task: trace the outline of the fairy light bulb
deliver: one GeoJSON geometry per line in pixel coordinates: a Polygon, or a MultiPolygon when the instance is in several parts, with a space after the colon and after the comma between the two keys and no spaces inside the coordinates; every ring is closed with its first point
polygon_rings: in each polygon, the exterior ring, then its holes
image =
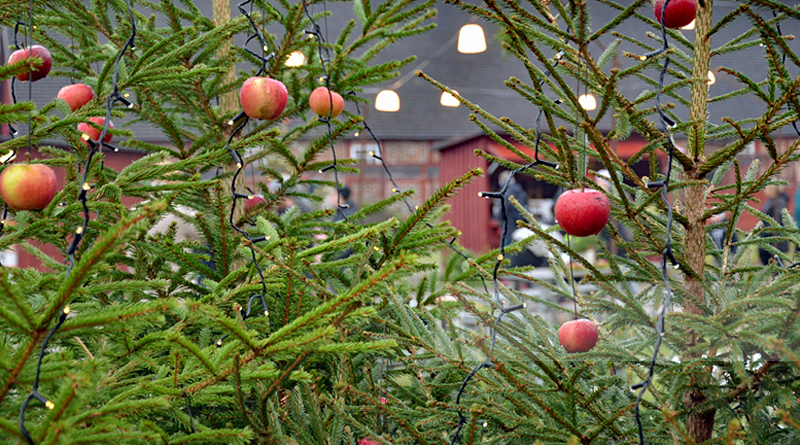
{"type": "Polygon", "coordinates": [[[305,56],[302,52],[298,51],[294,51],[288,56],[286,61],[285,65],[289,67],[297,67],[302,66],[305,62],[305,56]]]}
{"type": "MultiPolygon", "coordinates": [[[[448,92],[442,92],[440,99],[440,105],[447,107],[458,107],[460,104],[459,100],[455,96],[448,92]]],[[[459,91],[453,90],[457,95],[459,91]]]]}
{"type": "Polygon", "coordinates": [[[400,108],[400,99],[398,95],[395,91],[386,89],[388,90],[383,90],[376,96],[375,103],[375,109],[379,111],[388,112],[397,112],[400,108]]]}
{"type": "Polygon", "coordinates": [[[597,109],[597,102],[595,98],[592,94],[586,94],[578,96],[578,101],[581,106],[584,110],[591,111],[597,109]]]}
{"type": "Polygon", "coordinates": [[[716,78],[713,72],[712,71],[708,71],[707,78],[708,76],[708,84],[711,85],[715,84],[716,82],[716,78]]]}
{"type": "Polygon", "coordinates": [[[692,20],[689,24],[685,26],[680,28],[682,30],[694,30],[696,25],[696,19],[694,20],[692,20]]]}
{"type": "Polygon", "coordinates": [[[486,51],[487,47],[484,32],[481,26],[477,24],[468,24],[461,27],[459,32],[457,48],[458,52],[465,54],[476,54],[486,51]]]}

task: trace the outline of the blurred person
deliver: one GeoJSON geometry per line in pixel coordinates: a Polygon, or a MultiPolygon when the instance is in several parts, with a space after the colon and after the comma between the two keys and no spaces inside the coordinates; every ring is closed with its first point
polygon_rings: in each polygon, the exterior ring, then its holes
{"type": "MultiPolygon", "coordinates": [[[[514,197],[519,202],[523,208],[527,210],[528,196],[522,185],[517,182],[515,178],[511,175],[509,171],[502,171],[498,178],[498,184],[501,189],[508,180],[508,187],[504,195],[505,205],[505,214],[508,224],[504,240],[504,245],[511,244],[514,240],[512,235],[518,227],[516,221],[521,220],[525,221],[523,215],[510,201],[510,197],[514,197]]],[[[499,229],[503,230],[502,216],[499,214],[497,218],[500,222],[499,229]]]]}
{"type": "Polygon", "coordinates": [[[343,186],[337,190],[334,188],[328,196],[326,200],[326,207],[337,210],[333,217],[333,222],[338,222],[344,220],[345,216],[349,219],[358,209],[357,205],[350,200],[351,190],[348,186],[343,186]]]}
{"type": "MultiPolygon", "coordinates": [[[[607,226],[598,234],[598,241],[604,244],[611,254],[624,258],[627,256],[625,250],[614,243],[612,235],[607,226]]],[[[603,169],[596,172],[595,182],[600,186],[604,193],[608,196],[612,195],[612,185],[610,173],[607,169],[603,169]]],[[[610,218],[609,223],[616,229],[623,241],[628,242],[633,242],[633,235],[631,229],[620,223],[615,218],[610,218]]],[[[622,198],[627,200],[627,196],[622,198]]]]}
{"type": "Polygon", "coordinates": [[[795,185],[796,186],[794,194],[794,211],[793,213],[795,221],[800,228],[800,169],[797,170],[795,185]]]}
{"type": "MultiPolygon", "coordinates": [[[[722,213],[716,214],[707,219],[707,223],[710,225],[716,225],[716,227],[711,229],[709,233],[717,249],[724,249],[727,236],[729,219],[729,212],[727,211],[722,213]]],[[[735,230],[731,237],[730,253],[736,253],[736,248],[735,244],[738,240],[735,230]]]]}
{"type": "MultiPolygon", "coordinates": [[[[783,186],[770,185],[765,188],[765,192],[768,199],[764,204],[762,208],[762,213],[768,215],[780,225],[783,226],[782,215],[782,211],[788,207],[789,198],[787,193],[785,193],[783,186]]],[[[759,247],[759,256],[762,264],[767,265],[773,254],[769,251],[759,247]]],[[[787,252],[789,247],[787,241],[780,241],[774,244],[776,248],[782,252],[787,252]]],[[[769,238],[775,236],[768,232],[762,232],[762,238],[769,238]]],[[[764,227],[771,227],[771,223],[764,221],[764,227]]]]}

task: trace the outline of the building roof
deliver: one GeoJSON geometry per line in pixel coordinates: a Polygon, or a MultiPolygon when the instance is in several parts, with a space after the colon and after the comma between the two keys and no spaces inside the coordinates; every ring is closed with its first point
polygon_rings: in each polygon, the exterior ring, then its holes
{"type": "MultiPolygon", "coordinates": [[[[380,112],[371,107],[365,112],[365,119],[380,138],[400,140],[441,140],[471,136],[480,130],[469,118],[469,112],[463,105],[455,108],[444,107],[439,104],[440,93],[438,89],[413,73],[419,69],[497,116],[507,116],[525,127],[532,127],[538,109],[505,86],[504,82],[513,76],[524,80],[528,78],[522,63],[500,47],[497,38],[500,29],[491,24],[478,21],[484,28],[489,49],[480,54],[461,54],[456,51],[457,35],[461,26],[476,19],[451,4],[438,4],[437,27],[428,33],[403,39],[389,48],[375,60],[380,62],[417,55],[417,60],[403,69],[399,77],[385,84],[367,88],[360,96],[373,100],[382,87],[395,89],[400,96],[401,109],[394,113],[380,112]]],[[[742,52],[714,56],[711,65],[717,80],[710,90],[713,97],[739,89],[739,83],[730,75],[715,70],[722,65],[739,70],[759,82],[767,76],[767,62],[761,49],[756,45],[742,52]]],[[[722,116],[742,120],[759,116],[766,106],[752,95],[746,94],[731,101],[709,104],[709,114],[711,123],[721,123],[722,116]]],[[[622,23],[620,31],[633,38],[657,47],[655,27],[631,18],[622,23]]],[[[332,37],[353,16],[351,3],[331,2],[325,5],[332,15],[325,24],[332,37]]],[[[32,99],[40,105],[52,100],[60,87],[69,83],[67,78],[50,77],[37,82],[32,99]]],[[[719,31],[712,39],[713,48],[750,30],[754,24],[745,18],[739,18],[719,31]]],[[[595,0],[589,0],[593,28],[612,20],[617,12],[595,0]]],[[[640,79],[630,77],[619,86],[623,94],[632,99],[653,88],[640,79]]],[[[165,141],[159,130],[145,123],[135,123],[130,127],[139,139],[151,142],[165,141]]],[[[718,19],[740,5],[737,1],[715,1],[714,20],[718,19]]],[[[590,47],[595,58],[602,52],[601,46],[610,43],[615,37],[609,34],[590,47]]],[[[628,42],[622,42],[621,50],[641,55],[643,50],[628,42]]],[[[658,75],[660,64],[655,62],[643,72],[653,79],[658,75]]],[[[619,57],[620,67],[625,68],[639,62],[629,57],[619,57]]],[[[652,18],[652,7],[648,1],[639,11],[644,17],[652,18]]],[[[688,109],[680,104],[674,111],[681,118],[688,118],[688,109]]],[[[210,18],[210,2],[196,2],[210,18]]],[[[611,119],[608,115],[601,123],[601,129],[611,129],[611,119]]],[[[787,43],[796,51],[800,52],[800,43],[795,39],[787,43]]],[[[695,31],[681,31],[688,39],[693,39],[695,31]]],[[[785,22],[785,29],[793,29],[796,22],[785,22]]],[[[27,100],[27,88],[17,97],[27,100]]],[[[797,67],[790,67],[790,74],[797,75],[797,67]]],[[[232,2],[233,15],[237,15],[236,2],[232,2]]],[[[545,53],[552,56],[553,50],[542,48],[545,53]]],[[[760,38],[755,35],[744,40],[750,41],[760,38]]],[[[756,11],[768,19],[767,12],[756,11]]],[[[691,61],[683,61],[683,65],[690,66],[691,61]]],[[[245,36],[237,36],[238,44],[245,36]]],[[[682,94],[688,97],[688,90],[684,89],[682,94]]],[[[354,111],[351,103],[347,108],[354,111]]]]}

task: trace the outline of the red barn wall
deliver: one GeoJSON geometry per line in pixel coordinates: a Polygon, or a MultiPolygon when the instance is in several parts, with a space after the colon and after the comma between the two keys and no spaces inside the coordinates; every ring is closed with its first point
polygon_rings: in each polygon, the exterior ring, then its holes
{"type": "Polygon", "coordinates": [[[457,195],[452,198],[449,202],[451,209],[443,218],[450,221],[453,226],[462,232],[458,242],[466,248],[479,253],[485,251],[498,241],[491,224],[491,200],[479,197],[478,193],[484,191],[490,191],[488,178],[485,174],[489,162],[473,153],[475,149],[485,149],[487,138],[476,138],[457,146],[443,150],[439,161],[440,183],[441,187],[456,178],[462,176],[472,169],[478,167],[483,168],[484,174],[475,178],[466,186],[459,190],[457,195]]]}

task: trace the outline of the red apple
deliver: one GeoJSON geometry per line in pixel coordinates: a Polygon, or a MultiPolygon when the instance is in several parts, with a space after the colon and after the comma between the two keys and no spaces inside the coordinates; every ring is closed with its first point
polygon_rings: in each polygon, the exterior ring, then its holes
{"type": "Polygon", "coordinates": [[[9,56],[8,65],[33,57],[38,57],[42,59],[42,64],[31,63],[29,69],[22,73],[16,75],[17,79],[21,81],[28,81],[26,80],[36,81],[47,76],[51,69],[52,65],[52,58],[48,50],[42,46],[38,45],[34,45],[29,48],[16,50],[9,56]]]}
{"type": "Polygon", "coordinates": [[[5,168],[0,175],[0,195],[5,203],[13,210],[40,210],[47,206],[56,194],[56,175],[50,167],[43,164],[13,164],[5,168]]]}
{"type": "Polygon", "coordinates": [[[596,345],[598,338],[598,331],[596,325],[589,320],[585,319],[566,321],[560,328],[558,332],[560,344],[570,353],[580,353],[589,351],[596,345]]]}
{"type": "Polygon", "coordinates": [[[94,98],[95,94],[91,87],[82,83],[75,84],[62,87],[57,95],[58,98],[64,100],[69,106],[72,111],[76,111],[88,103],[94,98]]]}
{"type": "MultiPolygon", "coordinates": [[[[78,124],[77,129],[83,133],[89,136],[93,140],[97,142],[101,134],[101,130],[97,129],[91,125],[85,122],[78,124]]],[[[101,117],[90,117],[89,121],[96,124],[101,127],[105,124],[105,118],[101,117]]],[[[109,143],[113,137],[111,133],[107,132],[104,138],[104,143],[109,143]]],[[[109,122],[109,130],[114,128],[113,122],[109,122]]]]}
{"type": "Polygon", "coordinates": [[[260,195],[252,195],[251,194],[252,198],[246,198],[244,208],[245,206],[245,212],[249,212],[259,204],[265,202],[264,196],[260,195]]]}
{"type": "Polygon", "coordinates": [[[559,196],[554,209],[555,220],[567,234],[580,237],[598,234],[604,227],[610,217],[610,205],[607,197],[599,191],[591,189],[573,189],[565,192],[559,196]]]}
{"type": "Polygon", "coordinates": [[[380,445],[379,442],[378,442],[371,438],[367,437],[360,439],[357,445],[380,445]]]}
{"type": "Polygon", "coordinates": [[[329,112],[331,119],[338,117],[342,112],[344,108],[344,101],[342,96],[335,92],[329,92],[328,88],[324,87],[319,87],[313,90],[309,98],[309,105],[312,112],[323,118],[328,118],[329,112]],[[331,110],[331,104],[333,105],[331,110]]]}
{"type": "MultiPolygon", "coordinates": [[[[689,24],[695,19],[697,4],[697,0],[669,0],[664,15],[664,27],[676,29],[683,27],[689,24]]],[[[661,24],[661,18],[662,10],[665,0],[656,0],[654,4],[654,14],[657,22],[661,24]]]]}
{"type": "Polygon", "coordinates": [[[285,108],[288,100],[288,91],[285,85],[281,81],[266,77],[251,77],[244,82],[239,91],[240,103],[245,114],[249,117],[255,119],[273,120],[279,117],[285,108]]]}

